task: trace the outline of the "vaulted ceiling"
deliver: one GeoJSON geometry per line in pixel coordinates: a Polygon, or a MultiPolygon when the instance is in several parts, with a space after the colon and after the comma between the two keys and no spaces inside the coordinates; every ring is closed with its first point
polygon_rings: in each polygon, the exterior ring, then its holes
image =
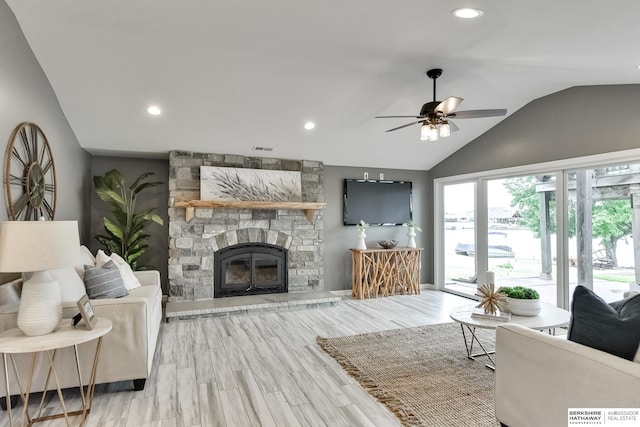
{"type": "Polygon", "coordinates": [[[429,169],[533,99],[573,86],[640,82],[639,24],[640,4],[637,0],[611,2],[576,0],[513,1],[509,0],[473,0],[469,2],[420,0],[394,2],[378,0],[277,1],[145,0],[6,0],[15,14],[32,49],[50,81],[65,114],[81,145],[92,153],[161,156],[174,149],[273,157],[321,160],[327,164],[407,169],[429,169]],[[414,115],[432,98],[432,83],[424,72],[435,67],[445,69],[438,83],[437,99],[453,96],[465,98],[458,110],[507,108],[506,117],[456,120],[460,131],[434,142],[420,141],[418,125],[388,133],[384,131],[411,121],[400,119],[374,119],[378,115],[414,115]],[[452,16],[451,10],[468,5],[484,10],[482,17],[469,21],[452,16]],[[158,105],[164,113],[150,117],[147,106],[158,105]],[[302,128],[307,120],[317,125],[311,132],[302,128]],[[254,147],[273,148],[271,152],[255,151],[254,147]]]}

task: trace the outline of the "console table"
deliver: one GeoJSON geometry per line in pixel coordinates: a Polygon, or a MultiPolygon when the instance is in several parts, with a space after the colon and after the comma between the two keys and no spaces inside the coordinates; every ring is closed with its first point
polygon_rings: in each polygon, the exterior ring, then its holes
{"type": "Polygon", "coordinates": [[[420,279],[421,257],[422,248],[407,248],[401,247],[390,249],[350,249],[352,256],[352,296],[359,299],[375,297],[384,297],[399,294],[420,294],[420,279]]]}

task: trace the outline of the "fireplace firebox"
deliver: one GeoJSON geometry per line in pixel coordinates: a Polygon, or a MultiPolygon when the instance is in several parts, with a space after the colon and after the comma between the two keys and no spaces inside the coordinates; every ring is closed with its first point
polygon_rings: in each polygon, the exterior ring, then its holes
{"type": "Polygon", "coordinates": [[[233,245],[219,250],[214,253],[214,298],[224,297],[288,292],[287,255],[288,250],[282,247],[265,243],[249,243],[233,245]]]}

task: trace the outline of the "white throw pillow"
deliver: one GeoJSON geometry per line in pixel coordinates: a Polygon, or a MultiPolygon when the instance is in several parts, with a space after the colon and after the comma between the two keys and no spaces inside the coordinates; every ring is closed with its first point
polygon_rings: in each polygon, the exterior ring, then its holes
{"type": "Polygon", "coordinates": [[[108,255],[106,255],[104,251],[100,249],[97,253],[95,259],[95,267],[101,268],[103,265],[112,260],[111,259],[108,255]]]}
{"type": "Polygon", "coordinates": [[[141,287],[141,284],[133,272],[133,271],[127,262],[120,256],[118,254],[112,253],[110,259],[117,267],[124,282],[125,287],[130,291],[137,288],[141,287]]]}
{"type": "Polygon", "coordinates": [[[95,257],[93,255],[89,249],[85,246],[81,245],[80,249],[81,255],[81,265],[87,265],[94,266],[96,261],[95,257]]]}
{"type": "Polygon", "coordinates": [[[96,260],[92,253],[86,246],[82,245],[80,248],[80,264],[75,266],[76,271],[81,279],[83,279],[85,270],[83,265],[95,266],[96,260]]]}

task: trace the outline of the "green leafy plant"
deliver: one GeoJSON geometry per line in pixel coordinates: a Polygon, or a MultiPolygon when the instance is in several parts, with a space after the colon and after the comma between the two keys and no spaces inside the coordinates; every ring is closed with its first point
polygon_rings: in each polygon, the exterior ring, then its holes
{"type": "Polygon", "coordinates": [[[163,221],[155,212],[155,207],[136,212],[136,203],[138,195],[143,191],[164,183],[145,181],[155,173],[149,172],[141,174],[130,186],[126,186],[124,176],[116,169],[108,171],[104,176],[93,176],[96,193],[101,199],[110,205],[112,217],[104,217],[104,234],[94,236],[107,251],[120,255],[130,266],[133,270],[137,270],[139,258],[145,253],[149,246],[146,242],[149,236],[144,230],[149,221],[162,225],[163,221]]]}
{"type": "Polygon", "coordinates": [[[406,223],[402,224],[403,227],[412,227],[416,230],[420,232],[422,231],[420,227],[413,222],[413,219],[411,219],[406,223]]]}
{"type": "Polygon", "coordinates": [[[364,232],[369,226],[370,225],[363,220],[360,220],[360,221],[356,226],[359,232],[364,232]]]}
{"type": "Polygon", "coordinates": [[[516,299],[539,299],[539,294],[535,289],[528,288],[521,286],[517,286],[513,287],[500,287],[499,292],[503,293],[508,297],[516,299]]]}

